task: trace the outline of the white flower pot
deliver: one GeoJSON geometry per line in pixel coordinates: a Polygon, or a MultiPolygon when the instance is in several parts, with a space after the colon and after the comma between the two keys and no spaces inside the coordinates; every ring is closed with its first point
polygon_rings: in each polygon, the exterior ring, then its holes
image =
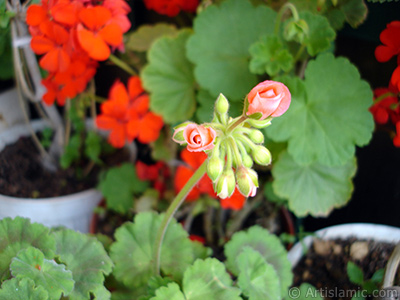
{"type": "MultiPolygon", "coordinates": [[[[361,239],[370,239],[379,242],[396,243],[400,243],[400,228],[384,225],[365,223],[352,223],[350,224],[346,224],[333,226],[322,229],[315,232],[316,236],[324,240],[330,239],[355,237],[361,239]]],[[[308,249],[312,244],[313,240],[313,236],[309,236],[304,239],[302,243],[296,243],[288,254],[288,258],[294,268],[303,256],[303,244],[308,249]]]]}
{"type": "Polygon", "coordinates": [[[0,93],[0,132],[12,127],[14,125],[23,123],[24,121],[23,113],[19,102],[16,88],[11,88],[7,90],[0,93]]]}
{"type": "MultiPolygon", "coordinates": [[[[0,219],[7,217],[13,218],[17,216],[30,218],[32,222],[38,222],[50,227],[58,226],[62,226],[85,233],[89,232],[89,228],[94,208],[98,205],[102,198],[101,193],[93,188],[89,190],[65,196],[33,199],[29,198],[19,198],[0,195],[0,219]]],[[[14,142],[20,137],[29,135],[29,131],[26,125],[18,125],[0,133],[0,151],[7,145],[14,142]]],[[[36,132],[44,129],[47,125],[46,121],[41,120],[32,122],[32,127],[36,132]]]]}

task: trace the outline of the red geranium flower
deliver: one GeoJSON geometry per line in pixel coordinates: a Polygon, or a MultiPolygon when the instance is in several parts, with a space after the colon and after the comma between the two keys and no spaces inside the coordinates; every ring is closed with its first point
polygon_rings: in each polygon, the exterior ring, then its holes
{"type": "Polygon", "coordinates": [[[110,91],[109,99],[101,105],[101,114],[96,119],[97,126],[102,129],[111,130],[109,141],[114,147],[123,147],[126,141],[132,142],[136,137],[142,143],[149,143],[154,141],[158,138],[160,130],[163,126],[163,122],[161,117],[149,111],[148,97],[144,92],[139,77],[135,76],[130,78],[128,82],[128,89],[119,81],[115,82],[110,91]]]}
{"type": "Polygon", "coordinates": [[[147,9],[156,11],[157,13],[171,17],[178,15],[181,10],[189,12],[195,12],[199,2],[198,0],[144,0],[147,9]]]}
{"type": "Polygon", "coordinates": [[[88,7],[81,10],[79,14],[79,18],[83,24],[79,24],[77,28],[78,38],[81,45],[93,59],[101,61],[105,60],[109,57],[111,52],[109,46],[119,46],[123,40],[123,33],[121,28],[114,22],[110,22],[112,15],[109,9],[101,6],[94,7],[88,7]]]}
{"type": "Polygon", "coordinates": [[[381,32],[380,37],[381,42],[385,45],[381,45],[376,48],[375,53],[376,59],[380,62],[386,62],[391,59],[395,55],[400,54],[400,21],[393,21],[386,26],[388,27],[381,32]]]}

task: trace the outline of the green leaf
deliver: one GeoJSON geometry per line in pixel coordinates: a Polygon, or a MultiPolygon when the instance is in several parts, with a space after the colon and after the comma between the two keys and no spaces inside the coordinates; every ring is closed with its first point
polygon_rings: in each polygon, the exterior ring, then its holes
{"type": "Polygon", "coordinates": [[[54,233],[57,249],[56,251],[60,261],[66,265],[68,269],[72,271],[73,280],[75,281],[75,285],[74,289],[70,295],[70,299],[81,300],[90,299],[90,294],[92,294],[98,299],[110,299],[110,292],[104,286],[104,275],[107,275],[111,272],[113,264],[111,260],[108,256],[101,243],[93,237],[71,230],[62,230],[54,233]]]}
{"type": "Polygon", "coordinates": [[[362,269],[359,267],[354,263],[350,261],[347,264],[347,273],[350,281],[353,283],[361,286],[364,282],[364,277],[362,269]]]}
{"type": "Polygon", "coordinates": [[[287,205],[287,199],[282,198],[276,195],[273,189],[271,180],[270,182],[266,182],[264,186],[264,195],[267,201],[275,203],[279,205],[287,205]]]}
{"type": "Polygon", "coordinates": [[[89,131],[86,137],[85,142],[85,153],[86,157],[87,157],[94,162],[99,164],[101,161],[99,157],[101,153],[102,138],[95,132],[93,131],[89,131]]]}
{"type": "Polygon", "coordinates": [[[382,283],[384,277],[385,269],[380,269],[376,271],[372,276],[370,280],[375,283],[378,284],[382,283]]]}
{"type": "Polygon", "coordinates": [[[185,298],[179,287],[179,285],[175,283],[169,283],[168,286],[157,289],[155,297],[151,298],[151,300],[190,300],[187,298],[185,298]]]}
{"type": "Polygon", "coordinates": [[[65,147],[64,152],[60,159],[60,164],[62,168],[66,169],[70,167],[73,163],[80,160],[81,156],[80,150],[81,144],[81,137],[79,133],[72,135],[67,146],[65,147]]]}
{"type": "Polygon", "coordinates": [[[35,286],[35,282],[29,278],[25,278],[19,281],[17,278],[13,278],[4,282],[3,283],[0,290],[0,300],[48,300],[48,294],[46,290],[41,286],[35,286]]]}
{"type": "Polygon", "coordinates": [[[144,192],[148,186],[148,181],[141,181],[137,176],[135,168],[131,163],[125,163],[123,165],[109,169],[101,180],[98,187],[102,193],[106,200],[107,206],[108,208],[120,213],[127,213],[133,206],[133,195],[144,192]]]}
{"type": "Polygon", "coordinates": [[[347,22],[354,28],[358,27],[360,25],[364,22],[367,17],[368,10],[367,6],[363,0],[347,0],[342,4],[340,5],[340,9],[344,14],[347,22]]]}
{"type": "Polygon", "coordinates": [[[74,282],[71,271],[65,269],[65,266],[61,264],[57,264],[54,260],[49,260],[44,258],[44,254],[38,249],[33,247],[28,247],[28,248],[21,250],[18,254],[12,261],[10,267],[12,275],[18,279],[29,278],[33,280],[37,286],[43,286],[48,293],[50,299],[59,300],[62,293],[65,297],[70,294],[74,287],[74,282]]]}
{"type": "Polygon", "coordinates": [[[323,16],[319,15],[315,15],[310,12],[304,11],[299,14],[300,18],[305,20],[307,24],[309,29],[308,34],[304,38],[304,43],[307,47],[307,51],[311,56],[315,56],[319,53],[329,49],[331,42],[335,39],[336,35],[327,18],[323,16]]]}
{"type": "Polygon", "coordinates": [[[326,216],[335,208],[343,206],[350,198],[353,188],[351,179],[355,175],[356,167],[356,163],[355,159],[351,159],[348,163],[342,166],[332,167],[325,166],[317,162],[307,165],[300,165],[291,157],[289,153],[284,152],[274,166],[272,173],[274,178],[273,185],[273,189],[277,195],[288,199],[289,209],[300,217],[310,214],[314,216],[326,216]]]}
{"type": "Polygon", "coordinates": [[[292,300],[296,299],[297,300],[311,300],[309,299],[317,300],[324,300],[319,291],[312,285],[308,283],[303,283],[298,287],[294,287],[289,289],[285,298],[283,299],[288,300],[292,300]]]}
{"type": "Polygon", "coordinates": [[[150,92],[150,108],[156,113],[160,114],[167,123],[172,124],[190,119],[194,112],[196,104],[195,99],[193,67],[186,57],[185,50],[186,41],[191,33],[188,29],[180,31],[176,37],[164,36],[155,41],[148,53],[148,64],[142,71],[141,76],[144,88],[150,92]]]}
{"type": "Polygon", "coordinates": [[[329,21],[329,22],[333,29],[337,31],[341,29],[343,27],[346,20],[346,17],[344,13],[337,7],[335,7],[326,12],[325,15],[329,21]]]}
{"type": "Polygon", "coordinates": [[[359,290],[357,291],[356,292],[351,299],[352,300],[365,300],[365,299],[362,294],[363,294],[361,290],[360,292],[359,290]]]}
{"type": "Polygon", "coordinates": [[[273,120],[272,125],[265,130],[267,136],[276,141],[287,141],[289,152],[298,163],[305,165],[317,161],[328,166],[338,166],[347,163],[354,155],[356,146],[362,146],[368,143],[371,138],[374,127],[373,118],[368,109],[372,102],[372,92],[367,82],[361,80],[357,68],[344,58],[336,58],[331,54],[322,54],[309,63],[305,72],[305,80],[286,77],[281,79],[288,87],[292,95],[291,105],[286,113],[280,117],[273,120]]]}
{"type": "Polygon", "coordinates": [[[237,263],[239,270],[238,285],[243,292],[243,294],[251,300],[278,300],[282,299],[279,278],[273,266],[267,263],[260,253],[248,247],[241,252],[237,259],[237,263]]]}
{"type": "Polygon", "coordinates": [[[289,50],[285,48],[283,44],[277,36],[265,36],[257,42],[250,46],[249,51],[251,55],[251,58],[249,67],[251,72],[255,74],[262,74],[266,73],[271,76],[275,76],[281,71],[289,71],[293,67],[294,59],[289,50]]]}
{"type": "MultiPolygon", "coordinates": [[[[153,276],[153,250],[157,232],[164,215],[159,215],[150,212],[146,212],[135,215],[134,223],[128,222],[118,228],[115,234],[116,241],[110,248],[110,255],[115,264],[113,273],[117,279],[122,281],[126,286],[139,287],[147,284],[148,280],[153,276]]],[[[169,225],[163,241],[161,252],[161,271],[166,276],[171,276],[176,279],[182,278],[183,272],[194,261],[192,246],[187,234],[180,224],[173,220],[169,225]]]]}
{"type": "Polygon", "coordinates": [[[162,23],[158,23],[154,25],[142,25],[136,30],[132,32],[127,35],[127,42],[124,44],[127,50],[144,52],[149,50],[154,41],[163,36],[174,36],[178,32],[175,26],[170,24],[162,23]]]}
{"type": "Polygon", "coordinates": [[[34,223],[31,224],[29,219],[17,217],[15,219],[7,218],[0,220],[0,281],[10,278],[10,273],[9,268],[12,258],[15,257],[20,250],[25,249],[31,246],[41,250],[47,259],[51,259],[54,257],[55,245],[55,241],[53,237],[49,235],[50,229],[42,224],[34,223]]]}
{"type": "Polygon", "coordinates": [[[292,281],[293,276],[291,270],[291,265],[287,257],[287,252],[277,236],[270,233],[264,228],[258,226],[254,226],[246,231],[241,231],[234,234],[229,242],[225,246],[224,252],[227,258],[226,265],[229,270],[235,275],[239,275],[240,271],[237,258],[247,246],[260,253],[267,263],[272,265],[277,272],[280,283],[281,295],[285,294],[292,281]]]}
{"type": "Polygon", "coordinates": [[[196,260],[194,264],[187,269],[184,275],[182,286],[183,292],[186,300],[219,300],[223,299],[236,300],[241,300],[239,289],[232,286],[232,281],[229,274],[226,272],[224,264],[214,258],[209,258],[205,260],[196,260]]]}
{"type": "Polygon", "coordinates": [[[362,289],[365,290],[368,295],[373,295],[373,292],[379,290],[378,285],[370,280],[366,280],[362,285],[362,289]]]}
{"type": "Polygon", "coordinates": [[[248,63],[250,56],[248,48],[263,35],[273,34],[274,23],[276,18],[276,12],[264,5],[254,7],[248,0],[227,0],[218,5],[210,5],[200,14],[196,18],[193,25],[194,33],[188,40],[187,49],[188,58],[195,64],[195,76],[201,87],[206,89],[216,97],[220,92],[230,99],[238,101],[243,98],[258,82],[257,76],[250,73],[248,63]]]}

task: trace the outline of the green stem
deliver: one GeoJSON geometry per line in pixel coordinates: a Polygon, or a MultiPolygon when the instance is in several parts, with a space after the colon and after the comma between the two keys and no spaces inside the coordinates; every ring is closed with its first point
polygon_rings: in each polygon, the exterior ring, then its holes
{"type": "Polygon", "coordinates": [[[157,233],[156,240],[153,251],[154,269],[154,275],[160,275],[161,252],[161,248],[162,244],[167,228],[175,213],[184,201],[186,197],[192,189],[205,174],[206,173],[207,159],[196,171],[188,181],[172,202],[166,212],[157,233]]]}
{"type": "Polygon", "coordinates": [[[127,72],[128,73],[133,76],[137,75],[137,73],[133,68],[116,56],[112,54],[110,54],[109,59],[116,65],[127,72]]]}
{"type": "Polygon", "coordinates": [[[380,102],[388,97],[396,97],[396,94],[395,94],[391,92],[386,92],[388,93],[385,93],[378,97],[373,101],[373,104],[376,104],[380,102]]]}
{"type": "Polygon", "coordinates": [[[234,131],[232,130],[241,124],[248,119],[247,118],[245,115],[241,115],[243,116],[239,116],[241,117],[239,118],[232,124],[228,127],[227,131],[228,133],[234,131]]]}
{"type": "Polygon", "coordinates": [[[278,36],[279,34],[279,30],[283,15],[286,11],[288,9],[290,10],[295,21],[297,21],[299,20],[299,16],[296,7],[291,3],[284,3],[286,4],[282,6],[279,11],[278,14],[276,21],[274,30],[274,34],[278,36]]]}

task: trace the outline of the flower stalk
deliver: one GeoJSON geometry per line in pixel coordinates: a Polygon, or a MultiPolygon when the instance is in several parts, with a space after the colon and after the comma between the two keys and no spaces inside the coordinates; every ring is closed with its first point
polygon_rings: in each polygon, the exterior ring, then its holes
{"type": "Polygon", "coordinates": [[[157,233],[156,240],[153,249],[154,275],[160,275],[161,257],[161,252],[162,244],[167,228],[175,213],[182,204],[187,196],[191,190],[200,180],[206,173],[207,161],[205,161],[196,171],[181,190],[173,200],[165,214],[157,233]]]}

